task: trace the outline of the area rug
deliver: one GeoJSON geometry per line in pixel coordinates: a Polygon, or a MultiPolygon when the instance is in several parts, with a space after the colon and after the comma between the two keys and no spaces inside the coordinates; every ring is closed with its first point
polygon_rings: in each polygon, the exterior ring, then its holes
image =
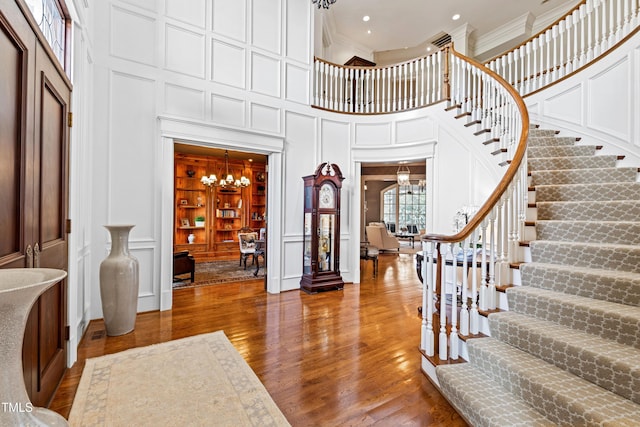
{"type": "Polygon", "coordinates": [[[190,283],[189,274],[177,276],[181,280],[173,283],[174,289],[234,282],[258,279],[264,279],[264,260],[260,257],[260,268],[257,276],[254,276],[255,270],[255,265],[251,264],[251,259],[248,260],[246,270],[243,265],[239,266],[239,260],[223,260],[208,262],[196,263],[195,278],[194,283],[190,283]]]}
{"type": "Polygon", "coordinates": [[[70,426],[253,426],[286,426],[290,425],[258,378],[221,330],[155,345],[127,350],[119,353],[87,359],[69,417],[70,426]]]}

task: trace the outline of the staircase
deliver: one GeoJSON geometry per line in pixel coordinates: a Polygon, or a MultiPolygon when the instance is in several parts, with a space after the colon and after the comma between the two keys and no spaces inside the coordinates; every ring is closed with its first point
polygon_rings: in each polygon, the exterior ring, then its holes
{"type": "Polygon", "coordinates": [[[438,366],[436,372],[442,392],[458,411],[472,426],[590,425],[640,426],[640,185],[637,168],[616,167],[617,156],[595,155],[599,147],[576,144],[575,138],[558,137],[555,131],[532,129],[528,144],[528,166],[536,203],[536,240],[530,242],[531,261],[520,265],[521,285],[507,289],[508,311],[490,314],[488,318],[491,337],[468,339],[469,363],[438,366]]]}

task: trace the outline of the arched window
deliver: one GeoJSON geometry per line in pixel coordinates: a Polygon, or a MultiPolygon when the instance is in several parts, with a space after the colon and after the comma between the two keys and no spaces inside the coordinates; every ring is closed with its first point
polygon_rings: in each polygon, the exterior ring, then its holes
{"type": "Polygon", "coordinates": [[[393,184],[381,191],[381,195],[383,218],[391,232],[401,232],[406,230],[411,233],[418,233],[426,228],[426,194],[424,186],[416,185],[403,185],[393,184]]]}

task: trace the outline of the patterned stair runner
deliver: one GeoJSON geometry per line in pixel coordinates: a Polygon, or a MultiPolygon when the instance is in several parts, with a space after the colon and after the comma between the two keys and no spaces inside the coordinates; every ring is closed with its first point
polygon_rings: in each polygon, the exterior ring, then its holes
{"type": "Polygon", "coordinates": [[[491,337],[468,339],[469,363],[437,366],[436,371],[443,393],[473,426],[526,425],[607,425],[640,426],[640,186],[637,168],[616,167],[617,156],[598,155],[596,146],[578,145],[575,138],[557,136],[556,131],[531,129],[528,147],[528,165],[536,200],[536,239],[530,243],[532,262],[520,265],[521,285],[506,290],[509,310],[488,315],[491,337]]]}

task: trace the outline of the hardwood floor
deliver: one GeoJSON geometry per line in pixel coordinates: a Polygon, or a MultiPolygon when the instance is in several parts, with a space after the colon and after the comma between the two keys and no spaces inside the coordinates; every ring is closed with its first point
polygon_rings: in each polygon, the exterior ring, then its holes
{"type": "Polygon", "coordinates": [[[297,290],[275,295],[266,294],[261,280],[184,289],[174,291],[174,308],[170,311],[138,314],[135,332],[119,337],[106,337],[102,320],[91,322],[78,349],[78,362],[68,370],[50,408],[68,417],[85,359],[128,349],[198,334],[222,330],[255,372],[289,421],[294,426],[353,426],[368,425],[391,426],[465,426],[465,423],[420,370],[419,337],[421,320],[416,311],[422,300],[420,285],[415,274],[413,256],[405,254],[380,256],[378,277],[372,278],[371,262],[362,263],[362,284],[346,284],[343,291],[331,291],[310,296],[297,290]]]}

